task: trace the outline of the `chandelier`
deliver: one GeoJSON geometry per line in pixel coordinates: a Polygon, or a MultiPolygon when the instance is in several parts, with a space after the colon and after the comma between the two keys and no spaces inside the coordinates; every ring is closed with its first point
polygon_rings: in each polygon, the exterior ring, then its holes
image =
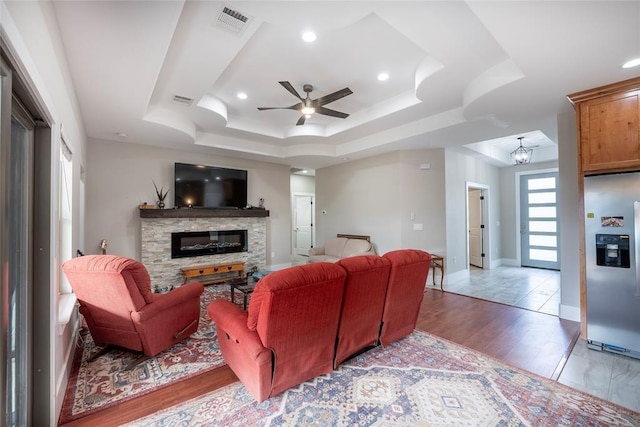
{"type": "Polygon", "coordinates": [[[512,152],[510,154],[512,158],[515,165],[528,164],[531,162],[532,155],[533,149],[523,147],[522,143],[523,137],[518,137],[519,143],[519,147],[512,152]]]}

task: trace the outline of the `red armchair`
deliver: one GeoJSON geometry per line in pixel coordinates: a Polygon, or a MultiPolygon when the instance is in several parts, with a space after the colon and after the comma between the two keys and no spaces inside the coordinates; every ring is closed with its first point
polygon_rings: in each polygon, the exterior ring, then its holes
{"type": "Polygon", "coordinates": [[[383,324],[380,336],[381,345],[386,346],[390,343],[396,341],[413,332],[416,325],[421,303],[423,298],[431,260],[431,255],[423,251],[412,249],[403,249],[389,252],[382,256],[391,262],[391,269],[382,319],[383,324]]]}
{"type": "Polygon", "coordinates": [[[357,256],[342,259],[336,263],[347,271],[336,350],[334,367],[336,367],[348,358],[369,347],[376,346],[378,343],[391,265],[390,261],[385,258],[377,256],[357,256]]]}
{"type": "Polygon", "coordinates": [[[254,289],[247,313],[227,300],[219,299],[212,302],[206,311],[216,325],[218,339],[224,359],[252,395],[260,402],[312,378],[332,371],[336,337],[346,273],[342,267],[329,263],[316,263],[297,266],[271,273],[260,280],[254,289]]]}
{"type": "Polygon", "coordinates": [[[114,345],[142,353],[147,356],[153,356],[194,333],[198,327],[200,312],[200,296],[204,290],[202,284],[195,282],[185,284],[165,294],[156,294],[151,291],[150,277],[146,269],[140,262],[123,257],[111,255],[89,255],[72,259],[64,263],[62,267],[80,304],[80,312],[84,317],[96,346],[114,345]]]}

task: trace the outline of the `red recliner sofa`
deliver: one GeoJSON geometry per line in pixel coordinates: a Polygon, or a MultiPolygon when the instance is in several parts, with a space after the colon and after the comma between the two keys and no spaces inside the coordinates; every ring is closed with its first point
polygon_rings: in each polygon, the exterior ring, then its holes
{"type": "Polygon", "coordinates": [[[385,258],[377,256],[356,256],[342,259],[336,263],[347,272],[337,340],[334,367],[361,351],[373,346],[378,345],[383,313],[391,266],[391,262],[385,258]]]}
{"type": "Polygon", "coordinates": [[[202,284],[195,282],[187,283],[165,294],[156,294],[152,292],[149,274],[143,264],[135,260],[115,255],[88,255],[69,260],[61,266],[80,304],[80,312],[84,317],[96,346],[114,345],[153,356],[197,331],[200,315],[200,296],[204,290],[202,284]]]}
{"type": "Polygon", "coordinates": [[[423,251],[409,249],[391,252],[382,257],[376,255],[358,256],[343,259],[335,263],[315,263],[293,267],[271,273],[260,280],[254,290],[247,312],[225,299],[218,299],[209,304],[206,311],[216,325],[218,339],[224,359],[252,395],[260,402],[319,375],[330,372],[343,361],[363,350],[380,342],[386,345],[411,333],[415,327],[432,256],[423,251]]]}
{"type": "Polygon", "coordinates": [[[431,262],[431,255],[424,251],[412,249],[404,249],[388,252],[382,256],[391,262],[391,269],[382,318],[383,325],[381,330],[380,341],[382,345],[386,346],[392,342],[396,341],[413,332],[416,325],[431,262]]]}
{"type": "Polygon", "coordinates": [[[334,353],[346,272],[342,267],[329,263],[315,263],[288,268],[271,273],[263,278],[256,284],[247,313],[228,300],[218,299],[209,304],[207,312],[216,325],[218,339],[224,359],[255,399],[260,402],[319,375],[331,372],[333,368],[334,353]]]}

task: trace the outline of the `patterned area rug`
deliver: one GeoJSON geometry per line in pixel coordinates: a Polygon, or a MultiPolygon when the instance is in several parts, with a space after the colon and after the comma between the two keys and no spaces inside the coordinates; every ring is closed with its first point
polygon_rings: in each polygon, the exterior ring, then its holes
{"type": "MultiPolygon", "coordinates": [[[[159,388],[218,367],[224,364],[215,334],[215,327],[206,314],[206,307],[215,298],[230,298],[229,286],[215,285],[206,287],[201,297],[201,313],[198,331],[190,337],[128,371],[122,369],[137,356],[126,351],[114,350],[89,363],[86,360],[97,351],[91,336],[86,329],[81,332],[61,412],[59,424],[62,424],[140,395],[154,391],[159,388]]],[[[236,303],[241,299],[236,295],[236,303]]]]}
{"type": "Polygon", "coordinates": [[[236,426],[259,425],[292,426],[533,426],[640,426],[640,414],[588,395],[553,381],[502,364],[479,353],[422,332],[414,333],[386,348],[378,347],[342,365],[338,370],[308,382],[259,404],[249,395],[239,382],[128,424],[132,426],[236,426]]]}

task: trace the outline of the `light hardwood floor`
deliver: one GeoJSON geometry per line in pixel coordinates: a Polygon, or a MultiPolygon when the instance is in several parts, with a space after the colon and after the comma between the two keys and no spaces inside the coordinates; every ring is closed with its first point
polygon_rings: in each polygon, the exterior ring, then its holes
{"type": "MultiPolygon", "coordinates": [[[[474,349],[509,364],[549,378],[557,378],[569,355],[579,333],[579,324],[545,314],[427,288],[416,328],[474,349]]],[[[228,367],[224,366],[212,371],[82,418],[64,426],[114,426],[131,421],[234,382],[238,380],[228,367]]]]}

